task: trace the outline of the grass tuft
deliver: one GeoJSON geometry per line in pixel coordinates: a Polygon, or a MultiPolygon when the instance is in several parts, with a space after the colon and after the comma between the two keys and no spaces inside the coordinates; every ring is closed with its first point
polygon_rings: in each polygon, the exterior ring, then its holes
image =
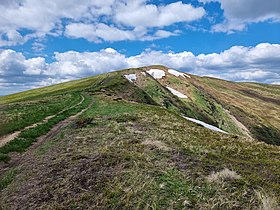
{"type": "Polygon", "coordinates": [[[261,204],[260,205],[260,210],[275,210],[280,209],[280,205],[279,204],[274,196],[269,194],[265,192],[256,191],[256,194],[261,204]]]}
{"type": "Polygon", "coordinates": [[[0,163],[1,161],[7,163],[10,159],[10,157],[6,154],[4,154],[0,152],[0,163]]]}
{"type": "Polygon", "coordinates": [[[230,180],[240,179],[242,177],[239,175],[234,171],[230,170],[227,168],[224,169],[218,172],[213,172],[208,176],[206,177],[207,181],[212,182],[221,183],[225,181],[230,180]]]}

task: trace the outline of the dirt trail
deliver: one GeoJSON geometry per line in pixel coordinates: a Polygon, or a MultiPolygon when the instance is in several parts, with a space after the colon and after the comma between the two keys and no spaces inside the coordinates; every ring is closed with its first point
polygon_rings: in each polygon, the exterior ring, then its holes
{"type": "Polygon", "coordinates": [[[52,128],[48,133],[38,138],[36,142],[31,146],[31,150],[36,148],[44,141],[53,137],[58,134],[61,129],[65,127],[71,122],[73,121],[84,112],[90,107],[92,106],[93,102],[91,102],[88,107],[85,108],[76,114],[71,116],[64,120],[58,123],[53,127],[52,128]]]}
{"type": "Polygon", "coordinates": [[[253,141],[254,139],[252,137],[250,132],[245,125],[244,125],[239,121],[235,118],[236,117],[232,115],[229,110],[225,110],[228,115],[232,120],[239,128],[246,137],[248,137],[248,140],[253,141]]]}
{"type": "Polygon", "coordinates": [[[61,121],[54,126],[52,128],[48,133],[44,135],[37,138],[37,141],[36,141],[29,147],[27,151],[21,154],[20,153],[16,153],[12,154],[11,159],[8,163],[1,163],[0,166],[0,176],[6,171],[11,168],[19,165],[23,162],[21,161],[25,161],[25,157],[27,157],[37,148],[44,142],[50,139],[59,133],[61,130],[62,129],[68,125],[84,112],[92,106],[93,102],[91,102],[86,108],[82,110],[78,113],[69,117],[66,119],[62,121],[61,121]]]}
{"type": "Polygon", "coordinates": [[[72,106],[62,110],[59,112],[57,114],[48,116],[41,121],[28,126],[24,128],[19,131],[14,132],[10,134],[0,137],[0,147],[4,146],[7,143],[11,141],[20,135],[20,133],[31,128],[33,128],[37,126],[47,122],[49,120],[60,114],[81,104],[84,100],[85,99],[83,95],[81,95],[82,98],[80,102],[72,106]]]}

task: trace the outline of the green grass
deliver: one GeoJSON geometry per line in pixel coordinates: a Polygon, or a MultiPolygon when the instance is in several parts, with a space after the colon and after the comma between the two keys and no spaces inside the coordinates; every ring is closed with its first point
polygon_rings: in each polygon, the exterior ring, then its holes
{"type": "Polygon", "coordinates": [[[17,173],[17,170],[15,169],[11,169],[7,171],[0,177],[0,191],[7,187],[14,179],[17,173]]]}
{"type": "MultiPolygon", "coordinates": [[[[230,113],[250,131],[250,134],[254,139],[265,142],[269,144],[274,144],[279,145],[280,127],[280,122],[277,114],[280,110],[279,108],[280,100],[279,94],[280,90],[279,86],[254,83],[239,83],[231,82],[209,78],[198,78],[195,84],[196,87],[201,87],[204,93],[206,93],[212,96],[218,104],[230,111],[230,113]]],[[[235,132],[235,130],[231,124],[230,132],[235,132]]],[[[227,124],[227,119],[224,120],[227,124]]]]}
{"type": "Polygon", "coordinates": [[[267,125],[263,125],[259,124],[259,125],[252,126],[250,130],[255,138],[265,142],[269,144],[272,144],[280,146],[280,139],[279,141],[280,135],[280,131],[274,127],[268,124],[267,125]]]}
{"type": "Polygon", "coordinates": [[[105,73],[104,75],[99,75],[78,80],[76,80],[59,84],[41,88],[39,88],[23,92],[0,97],[0,104],[7,104],[17,102],[21,102],[27,100],[34,100],[39,99],[43,97],[48,97],[52,95],[56,95],[75,92],[76,91],[82,91],[87,89],[96,84],[101,79],[105,77],[105,73]]]}
{"type": "MultiPolygon", "coordinates": [[[[121,203],[121,201],[129,200],[132,205],[134,198],[140,209],[149,206],[156,209],[167,208],[173,208],[178,209],[182,208],[183,202],[186,200],[185,204],[192,206],[208,206],[215,205],[215,201],[218,208],[232,208],[242,206],[248,208],[251,204],[244,200],[242,193],[246,192],[247,196],[251,196],[250,199],[254,199],[254,205],[258,205],[259,203],[255,196],[254,191],[263,188],[273,192],[273,193],[280,196],[279,187],[277,180],[280,176],[280,172],[278,167],[280,163],[277,159],[277,149],[263,144],[256,144],[248,142],[244,142],[240,139],[233,138],[229,136],[221,136],[217,133],[198,127],[192,130],[175,117],[172,117],[163,110],[156,108],[147,110],[145,106],[139,107],[130,104],[121,103],[113,104],[106,99],[101,99],[94,108],[94,112],[90,110],[82,117],[92,117],[96,124],[89,125],[89,127],[94,125],[98,127],[104,125],[107,116],[112,116],[115,112],[113,107],[118,106],[124,106],[123,110],[130,110],[132,105],[135,109],[133,115],[138,117],[136,121],[117,121],[117,124],[112,122],[117,119],[113,117],[107,121],[108,130],[113,133],[115,144],[123,138],[127,143],[118,144],[122,147],[121,152],[117,149],[109,148],[110,154],[123,154],[125,159],[135,163],[141,170],[134,168],[128,171],[128,175],[121,174],[125,178],[112,183],[118,187],[120,182],[132,187],[135,179],[150,184],[145,189],[146,195],[141,193],[144,189],[139,189],[139,195],[135,192],[131,195],[136,197],[123,198],[124,194],[120,193],[124,190],[124,186],[110,191],[113,195],[109,194],[111,206],[125,206],[125,208],[132,207],[121,203]],[[140,141],[151,136],[151,140],[160,138],[168,144],[181,149],[181,160],[177,160],[179,169],[166,165],[159,169],[156,165],[150,166],[145,164],[151,161],[158,165],[170,161],[171,156],[155,150],[156,154],[152,155],[151,159],[143,160],[141,154],[134,153],[133,146],[127,142],[140,141]],[[206,176],[212,171],[218,171],[224,168],[230,168],[242,175],[242,179],[225,183],[221,186],[214,184],[210,184],[203,180],[203,175],[206,176]],[[141,129],[145,136],[137,137],[124,137],[128,131],[125,127],[134,124],[138,124],[142,121],[147,123],[146,129],[149,127],[156,130],[149,130],[141,129]],[[161,190],[157,188],[161,183],[165,183],[165,188],[161,190]],[[202,175],[198,180],[194,179],[196,173],[202,175]],[[103,109],[111,111],[98,115],[103,109]],[[125,147],[132,153],[127,155],[125,147]],[[259,173],[260,166],[265,173],[259,173]],[[139,205],[143,199],[147,203],[139,205]],[[184,164],[191,164],[184,169],[184,164]],[[215,196],[221,200],[214,200],[215,196]],[[271,178],[272,173],[276,178],[271,178]],[[164,127],[160,124],[164,121],[164,127]],[[191,131],[191,135],[185,134],[191,131]],[[103,115],[103,120],[99,119],[103,115]],[[147,167],[147,171],[142,171],[147,167]],[[170,201],[179,201],[174,203],[170,201]],[[100,102],[103,106],[99,106],[100,102]],[[172,132],[175,129],[176,133],[172,132]]],[[[133,112],[120,112],[120,115],[126,115],[133,112]]],[[[110,140],[108,132],[107,137],[103,136],[103,140],[110,140]]],[[[144,155],[151,155],[149,152],[144,155]]]]}
{"type": "Polygon", "coordinates": [[[45,97],[35,100],[30,100],[19,103],[15,103],[8,106],[1,110],[0,109],[0,113],[2,117],[2,121],[0,123],[1,130],[0,131],[0,136],[2,136],[24,128],[37,122],[39,122],[48,116],[53,115],[61,111],[66,108],[76,104],[82,99],[78,93],[72,93],[70,94],[65,94],[53,96],[45,97]]]}
{"type": "MultiPolygon", "coordinates": [[[[35,154],[38,155],[42,155],[46,154],[46,152],[50,149],[55,146],[56,142],[50,140],[48,141],[43,144],[36,150],[35,154]]],[[[60,134],[59,138],[61,138],[64,136],[60,134]]]]}
{"type": "Polygon", "coordinates": [[[10,157],[6,154],[0,153],[0,163],[1,161],[7,163],[10,159],[10,157]]]}
{"type": "Polygon", "coordinates": [[[76,106],[71,109],[66,110],[60,114],[57,115],[53,118],[47,121],[46,123],[40,124],[33,128],[28,129],[22,132],[21,133],[18,137],[6,144],[0,148],[0,154],[2,158],[0,158],[0,162],[1,161],[7,162],[9,159],[6,154],[10,153],[11,152],[23,152],[37,140],[37,138],[45,134],[50,131],[53,126],[59,122],[77,113],[88,106],[91,101],[91,99],[89,96],[85,96],[85,99],[82,104],[76,106]]]}
{"type": "Polygon", "coordinates": [[[242,133],[240,130],[234,123],[230,118],[221,105],[208,95],[207,95],[200,90],[197,89],[193,87],[194,101],[188,104],[192,112],[187,114],[191,115],[190,116],[216,126],[227,132],[231,133],[232,134],[242,135],[242,133]]]}
{"type": "Polygon", "coordinates": [[[110,106],[108,106],[108,102],[106,99],[100,100],[100,96],[96,95],[95,97],[94,95],[94,103],[91,109],[88,110],[82,114],[83,117],[96,116],[96,117],[101,116],[105,116],[112,117],[117,115],[121,115],[125,113],[131,113],[135,112],[138,108],[142,107],[144,105],[138,104],[132,104],[134,103],[128,104],[127,102],[123,101],[118,101],[120,102],[114,101],[110,101],[110,106]]]}
{"type": "Polygon", "coordinates": [[[176,77],[169,77],[168,79],[168,83],[169,82],[172,84],[178,85],[179,84],[183,84],[182,80],[176,77]]]}
{"type": "MultiPolygon", "coordinates": [[[[176,97],[168,90],[160,84],[156,83],[155,82],[154,80],[149,77],[146,77],[143,83],[138,85],[154,100],[157,104],[162,106],[175,113],[187,114],[189,117],[189,112],[192,112],[189,105],[188,104],[176,97]]],[[[173,78],[174,80],[178,80],[179,79],[173,78]]]]}
{"type": "Polygon", "coordinates": [[[152,82],[149,82],[145,88],[146,93],[150,95],[154,100],[155,101],[159,104],[163,104],[163,100],[165,96],[165,94],[160,86],[159,87],[156,83],[152,82]]]}
{"type": "Polygon", "coordinates": [[[92,88],[88,91],[101,91],[101,90],[105,91],[108,96],[114,96],[114,97],[122,99],[136,102],[141,103],[145,103],[149,104],[156,105],[155,101],[143,90],[140,88],[132,84],[119,73],[118,72],[113,74],[112,74],[103,79],[101,83],[96,87],[92,88]]]}
{"type": "MultiPolygon", "coordinates": [[[[5,192],[19,197],[18,202],[12,204],[8,202],[6,205],[25,205],[29,202],[35,203],[37,208],[66,208],[71,206],[77,208],[126,209],[234,209],[250,209],[261,205],[255,192],[262,189],[280,199],[279,184],[280,172],[279,151],[277,147],[244,141],[240,138],[235,138],[229,135],[222,135],[191,123],[179,116],[161,107],[126,101],[116,101],[104,94],[94,95],[94,103],[91,108],[82,114],[72,126],[64,130],[62,135],[47,142],[37,149],[28,159],[32,164],[32,172],[28,169],[31,165],[25,165],[23,171],[13,185],[16,189],[7,187],[5,192]],[[212,172],[217,172],[225,168],[228,168],[238,173],[242,178],[238,180],[226,180],[221,183],[209,183],[205,178],[212,172]],[[53,199],[40,202],[42,195],[46,190],[52,193],[53,199]],[[26,191],[25,186],[29,179],[34,180],[34,186],[26,191]],[[22,181],[28,170],[30,172],[26,181],[22,181]],[[69,196],[63,198],[59,195],[68,193],[69,196]],[[77,126],[80,122],[84,122],[83,126],[77,126]],[[162,149],[161,144],[166,146],[162,149]],[[48,167],[44,167],[47,163],[48,167]]],[[[6,196],[0,193],[4,200],[1,204],[6,201],[6,196]]]]}

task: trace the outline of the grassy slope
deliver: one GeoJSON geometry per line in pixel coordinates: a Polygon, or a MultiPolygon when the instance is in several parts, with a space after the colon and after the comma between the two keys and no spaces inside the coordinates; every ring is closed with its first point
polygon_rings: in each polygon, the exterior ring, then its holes
{"type": "Polygon", "coordinates": [[[190,109],[186,116],[195,118],[216,126],[228,132],[236,134],[241,134],[241,132],[236,125],[232,122],[230,118],[226,113],[222,106],[212,97],[212,95],[199,88],[193,84],[194,76],[191,78],[186,78],[186,79],[168,74],[166,78],[161,82],[166,86],[170,86],[179,91],[186,94],[190,99],[184,101],[186,105],[190,109]]]}
{"type": "Polygon", "coordinates": [[[196,208],[209,209],[213,207],[217,209],[248,209],[262,205],[255,192],[262,192],[279,201],[280,190],[279,148],[261,143],[253,143],[210,131],[185,120],[179,116],[159,107],[122,101],[114,101],[112,97],[99,93],[95,97],[95,104],[77,122],[61,132],[57,137],[39,147],[33,154],[25,158],[24,163],[9,173],[14,177],[14,171],[18,173],[12,182],[0,193],[2,208],[20,208],[25,209],[31,204],[33,208],[54,209],[72,208],[115,209],[169,209],[196,208]],[[206,178],[212,171],[217,172],[227,167],[238,173],[242,179],[228,179],[215,183],[208,182],[206,178]]]}
{"type": "Polygon", "coordinates": [[[0,133],[0,137],[4,135],[23,128],[34,123],[38,122],[42,120],[46,117],[57,113],[60,111],[77,103],[81,100],[80,94],[87,89],[95,86],[100,84],[105,77],[106,79],[106,74],[101,75],[59,84],[51,86],[36,89],[14,94],[0,97],[0,111],[1,119],[0,126],[1,128],[0,133]]]}
{"type": "Polygon", "coordinates": [[[86,107],[92,99],[86,91],[86,89],[93,88],[99,85],[106,76],[106,74],[97,76],[60,84],[48,87],[41,88],[2,97],[0,97],[0,113],[3,119],[0,123],[0,137],[2,136],[24,128],[38,122],[42,122],[44,123],[23,131],[19,136],[0,148],[0,162],[7,162],[11,159],[9,153],[14,152],[23,152],[36,141],[36,138],[45,134],[57,123],[77,113],[86,107]],[[79,106],[73,106],[80,101],[83,94],[86,99],[79,106]],[[52,115],[54,117],[45,122],[41,121],[46,117],[52,115]]]}
{"type": "Polygon", "coordinates": [[[275,85],[250,84],[229,82],[210,78],[198,78],[192,83],[196,86],[201,88],[205,92],[209,94],[220,104],[226,109],[248,128],[254,138],[272,144],[280,145],[280,87],[275,85]]]}
{"type": "Polygon", "coordinates": [[[42,120],[48,116],[54,115],[56,113],[68,107],[78,103],[81,99],[80,95],[76,93],[66,94],[62,94],[50,96],[40,97],[40,99],[34,100],[23,101],[7,105],[0,108],[0,112],[1,118],[0,127],[2,128],[0,131],[0,136],[22,129],[26,127],[42,120]]]}
{"type": "MultiPolygon", "coordinates": [[[[180,112],[186,115],[203,121],[216,126],[230,133],[240,135],[245,135],[244,131],[232,118],[232,116],[247,128],[246,129],[253,138],[271,144],[280,145],[280,87],[276,85],[269,85],[253,83],[238,83],[205,77],[198,77],[193,75],[189,78],[177,77],[171,74],[167,73],[168,68],[161,66],[155,66],[151,67],[164,70],[167,74],[164,78],[157,80],[158,84],[152,83],[151,85],[146,81],[141,79],[135,83],[148,93],[151,92],[156,96],[152,97],[157,101],[164,101],[169,95],[165,92],[161,90],[165,87],[169,86],[183,93],[189,97],[188,99],[180,99],[180,102],[173,99],[168,101],[173,105],[172,109],[176,111],[173,107],[179,108],[180,112]],[[160,84],[161,88],[157,88],[160,84]]],[[[138,77],[143,78],[143,75],[138,74],[138,77]]],[[[145,66],[141,71],[146,70],[145,66]]]]}
{"type": "MultiPolygon", "coordinates": [[[[249,142],[245,138],[231,135],[223,135],[206,129],[183,119],[179,114],[186,113],[218,123],[216,119],[211,115],[213,103],[217,107],[229,105],[215,99],[219,87],[212,87],[211,79],[205,78],[195,78],[200,81],[179,80],[175,77],[171,77],[161,82],[162,86],[158,84],[150,77],[138,81],[138,85],[141,89],[121,77],[122,73],[135,73],[142,75],[139,70],[131,69],[122,72],[118,72],[87,79],[82,82],[76,81],[65,90],[65,83],[40,92],[19,94],[15,97],[5,97],[5,101],[28,100],[41,97],[42,92],[49,93],[78,92],[89,95],[95,102],[91,108],[80,117],[76,122],[60,132],[56,137],[46,142],[27,156],[23,156],[21,164],[12,168],[0,177],[0,207],[6,209],[25,208],[61,209],[65,208],[124,209],[130,208],[137,209],[180,209],[184,208],[221,209],[252,209],[262,205],[259,194],[265,195],[270,201],[271,205],[280,201],[280,172],[279,147],[257,142],[249,142]],[[213,182],[207,181],[207,177],[213,172],[218,172],[224,169],[228,168],[240,175],[241,179],[234,179],[234,176],[213,182]],[[173,96],[163,87],[167,84],[177,84],[176,88],[192,98],[183,101],[173,96]],[[196,90],[204,90],[202,98],[196,95],[196,90]],[[198,88],[197,82],[201,85],[203,80],[204,87],[198,88]],[[199,104],[198,108],[192,107],[199,104]]],[[[243,87],[253,88],[265,92],[267,97],[276,97],[278,92],[272,88],[270,92],[263,86],[256,84],[242,84],[243,87]]],[[[221,110],[216,116],[221,115],[221,110]]],[[[223,121],[227,122],[226,116],[223,121]]]]}
{"type": "Polygon", "coordinates": [[[40,99],[45,96],[49,96],[63,94],[68,93],[79,92],[92,86],[93,85],[97,85],[99,81],[101,81],[105,76],[106,78],[106,74],[102,74],[97,76],[85,78],[84,79],[76,80],[59,84],[41,88],[39,88],[27,91],[9,95],[5,96],[0,96],[0,105],[5,106],[3,105],[8,104],[16,102],[22,102],[32,100],[40,99]]]}

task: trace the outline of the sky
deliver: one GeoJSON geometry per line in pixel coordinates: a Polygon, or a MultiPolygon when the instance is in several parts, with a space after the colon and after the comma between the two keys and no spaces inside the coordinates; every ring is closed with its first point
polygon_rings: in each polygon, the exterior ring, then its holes
{"type": "Polygon", "coordinates": [[[160,64],[178,70],[201,76],[209,76],[234,81],[258,82],[270,84],[280,84],[280,0],[191,0],[180,1],[162,0],[35,0],[0,0],[0,95],[5,95],[44,86],[126,68],[160,64]]]}

